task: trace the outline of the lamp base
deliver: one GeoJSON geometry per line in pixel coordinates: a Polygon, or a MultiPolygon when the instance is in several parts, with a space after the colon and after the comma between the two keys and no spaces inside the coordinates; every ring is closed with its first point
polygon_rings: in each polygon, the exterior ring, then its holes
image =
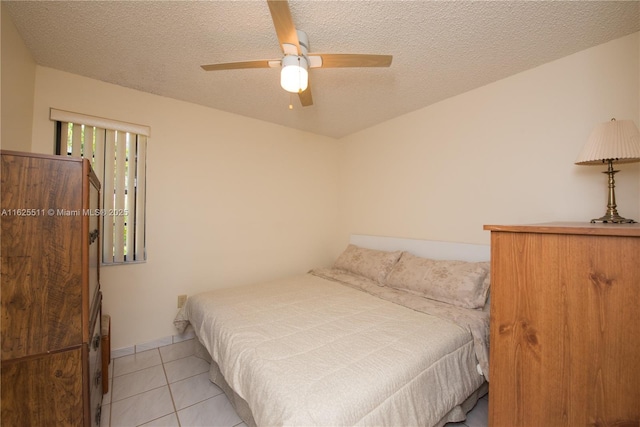
{"type": "Polygon", "coordinates": [[[615,223],[619,224],[624,223],[636,223],[636,221],[632,219],[625,219],[618,214],[615,196],[615,181],[614,176],[618,171],[613,169],[613,161],[618,159],[608,159],[604,160],[608,163],[608,170],[602,173],[608,174],[608,201],[606,214],[602,218],[593,219],[589,222],[594,223],[598,222],[607,223],[615,223]]]}
{"type": "Polygon", "coordinates": [[[627,219],[620,216],[616,214],[607,214],[601,218],[593,219],[589,222],[594,223],[600,222],[605,223],[615,223],[619,224],[624,223],[636,223],[636,221],[632,219],[627,219]]]}

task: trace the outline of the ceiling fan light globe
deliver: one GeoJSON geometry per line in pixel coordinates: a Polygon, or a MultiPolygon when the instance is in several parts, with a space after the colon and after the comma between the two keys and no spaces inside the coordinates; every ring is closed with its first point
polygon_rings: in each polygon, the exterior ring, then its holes
{"type": "Polygon", "coordinates": [[[307,72],[308,65],[306,59],[302,56],[285,56],[282,61],[281,78],[281,84],[282,88],[289,92],[298,93],[307,89],[308,85],[308,70],[307,72]]]}

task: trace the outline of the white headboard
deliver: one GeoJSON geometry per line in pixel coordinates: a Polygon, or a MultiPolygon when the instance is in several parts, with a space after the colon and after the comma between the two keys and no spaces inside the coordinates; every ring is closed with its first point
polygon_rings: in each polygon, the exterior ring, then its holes
{"type": "Polygon", "coordinates": [[[389,251],[394,251],[401,250],[409,252],[417,256],[434,259],[472,261],[470,262],[486,261],[490,261],[490,245],[472,244],[412,239],[364,235],[354,235],[350,236],[350,243],[362,247],[373,249],[389,251]]]}

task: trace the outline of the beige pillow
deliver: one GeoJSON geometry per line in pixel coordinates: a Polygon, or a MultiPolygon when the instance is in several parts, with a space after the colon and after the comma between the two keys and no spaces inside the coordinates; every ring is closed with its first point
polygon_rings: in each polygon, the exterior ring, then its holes
{"type": "Polygon", "coordinates": [[[387,279],[387,285],[394,288],[408,291],[424,297],[466,308],[482,308],[485,303],[489,286],[489,262],[474,262],[443,260],[436,260],[418,257],[404,251],[401,257],[392,270],[387,279]]]}
{"type": "Polygon", "coordinates": [[[402,253],[401,251],[390,252],[363,248],[350,243],[343,253],[338,258],[335,262],[333,267],[339,269],[368,278],[382,284],[397,261],[402,253]]]}

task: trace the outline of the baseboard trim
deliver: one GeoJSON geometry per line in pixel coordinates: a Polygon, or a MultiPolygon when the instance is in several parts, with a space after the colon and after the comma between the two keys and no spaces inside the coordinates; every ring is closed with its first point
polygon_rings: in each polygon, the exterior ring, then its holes
{"type": "Polygon", "coordinates": [[[111,350],[111,358],[113,359],[138,353],[173,344],[194,338],[195,338],[195,333],[190,324],[181,335],[180,334],[164,337],[127,347],[111,350]]]}

